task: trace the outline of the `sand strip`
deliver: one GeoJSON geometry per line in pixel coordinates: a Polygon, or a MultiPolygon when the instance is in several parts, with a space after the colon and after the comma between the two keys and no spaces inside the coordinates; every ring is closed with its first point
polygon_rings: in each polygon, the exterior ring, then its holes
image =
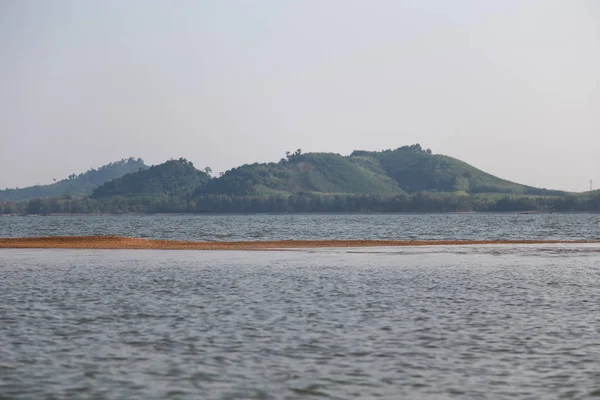
{"type": "Polygon", "coordinates": [[[405,246],[466,245],[478,245],[501,244],[509,245],[518,244],[575,244],[600,243],[598,240],[577,240],[573,241],[553,240],[435,240],[431,241],[415,240],[293,240],[271,241],[243,241],[221,242],[199,242],[158,240],[112,236],[59,236],[55,237],[7,238],[0,238],[0,248],[28,248],[81,249],[149,249],[172,250],[258,250],[281,249],[310,248],[374,247],[405,246]]]}

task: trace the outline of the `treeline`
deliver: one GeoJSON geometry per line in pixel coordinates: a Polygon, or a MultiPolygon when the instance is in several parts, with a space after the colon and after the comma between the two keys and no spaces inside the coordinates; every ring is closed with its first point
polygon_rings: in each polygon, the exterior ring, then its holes
{"type": "Polygon", "coordinates": [[[113,196],[107,199],[77,198],[66,196],[59,198],[46,198],[20,202],[0,201],[0,214],[46,214],[151,213],[316,213],[388,212],[397,213],[442,212],[510,212],[531,211],[554,212],[600,212],[600,195],[590,196],[577,195],[560,197],[522,197],[510,196],[494,198],[487,196],[423,192],[412,195],[340,195],[306,194],[255,196],[204,195],[200,196],[171,197],[167,196],[158,197],[150,196],[133,198],[120,196],[113,196]]]}

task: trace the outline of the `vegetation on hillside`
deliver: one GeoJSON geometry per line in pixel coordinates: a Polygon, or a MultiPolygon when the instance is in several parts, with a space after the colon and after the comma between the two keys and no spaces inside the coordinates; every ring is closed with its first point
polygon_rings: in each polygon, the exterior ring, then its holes
{"type": "Polygon", "coordinates": [[[197,194],[221,194],[239,196],[253,195],[257,196],[269,194],[326,193],[358,193],[379,194],[402,193],[394,181],[385,175],[384,171],[371,168],[367,165],[352,162],[349,158],[331,153],[313,153],[303,154],[298,150],[292,154],[288,153],[287,157],[276,163],[244,165],[229,171],[217,179],[213,179],[205,186],[198,189],[197,194]]]}
{"type": "Polygon", "coordinates": [[[147,197],[154,198],[161,198],[188,197],[199,187],[207,183],[210,178],[208,174],[195,168],[192,163],[182,158],[178,160],[170,160],[162,164],[150,167],[150,168],[127,174],[117,179],[105,183],[93,191],[91,197],[95,199],[117,196],[139,198],[147,197]]]}
{"type": "Polygon", "coordinates": [[[97,169],[91,169],[84,173],[68,175],[68,178],[64,179],[49,185],[39,185],[23,188],[0,190],[0,200],[21,201],[37,198],[41,198],[57,196],[86,196],[92,193],[95,188],[105,183],[114,179],[119,178],[126,174],[148,168],[142,159],[129,158],[107,164],[97,169]]]}
{"type": "MultiPolygon", "coordinates": [[[[539,211],[543,212],[600,211],[600,192],[586,195],[530,187],[495,177],[459,160],[423,149],[417,144],[379,152],[355,151],[349,156],[327,153],[302,153],[300,149],[292,153],[288,152],[279,162],[245,165],[230,170],[218,177],[210,178],[210,167],[201,172],[185,159],[173,160],[149,168],[141,167],[89,189],[92,196],[81,198],[63,191],[52,197],[41,196],[24,202],[21,198],[0,200],[0,213],[13,214],[168,212],[221,213],[297,212],[398,212],[539,211]]],[[[69,181],[90,182],[90,188],[99,172],[92,170],[85,174],[70,177],[69,181]]],[[[113,170],[115,166],[143,164],[141,160],[128,159],[101,168],[97,171],[113,170]]]]}
{"type": "Polygon", "coordinates": [[[424,191],[478,193],[498,193],[524,195],[565,195],[565,192],[534,188],[505,180],[484,172],[464,162],[448,156],[434,154],[429,150],[422,149],[420,145],[404,146],[397,149],[378,152],[354,151],[349,158],[370,158],[379,162],[385,173],[396,181],[400,188],[409,193],[424,191]]]}
{"type": "Polygon", "coordinates": [[[424,191],[437,192],[452,192],[472,194],[493,193],[516,195],[527,195],[562,196],[567,194],[561,191],[534,188],[505,180],[484,172],[466,163],[448,156],[433,154],[431,150],[425,150],[418,144],[380,152],[356,151],[346,157],[331,153],[314,153],[302,154],[300,150],[289,154],[278,163],[272,163],[244,165],[233,169],[199,189],[197,194],[220,194],[240,196],[258,196],[272,194],[322,193],[327,194],[389,194],[416,193],[424,191]]]}

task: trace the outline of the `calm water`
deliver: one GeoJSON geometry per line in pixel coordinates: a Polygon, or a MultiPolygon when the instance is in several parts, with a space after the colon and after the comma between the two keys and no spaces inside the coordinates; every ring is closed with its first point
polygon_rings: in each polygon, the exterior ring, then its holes
{"type": "Polygon", "coordinates": [[[331,239],[572,239],[600,239],[600,214],[443,214],[421,215],[384,214],[378,215],[229,215],[223,216],[177,215],[63,216],[0,217],[0,237],[48,236],[65,235],[118,235],[162,239],[221,241],[226,240],[331,239]]]}
{"type": "Polygon", "coordinates": [[[225,399],[383,398],[388,399],[521,399],[586,398],[600,395],[600,245],[554,245],[550,246],[485,246],[261,252],[0,250],[0,398],[225,399]]]}
{"type": "MultiPolygon", "coordinates": [[[[551,245],[543,246],[479,246],[260,252],[35,250],[0,250],[0,399],[90,398],[99,399],[230,399],[373,398],[396,399],[535,399],[600,397],[600,245],[551,245]]],[[[331,215],[0,217],[0,237],[59,235],[121,235],[156,238],[196,240],[341,239],[600,239],[600,215],[445,214],[437,215],[331,215]]]]}

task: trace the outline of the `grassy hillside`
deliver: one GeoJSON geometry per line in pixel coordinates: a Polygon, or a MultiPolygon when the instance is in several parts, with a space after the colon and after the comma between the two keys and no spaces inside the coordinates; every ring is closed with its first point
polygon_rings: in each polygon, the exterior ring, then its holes
{"type": "Polygon", "coordinates": [[[370,160],[355,160],[332,153],[315,153],[301,154],[297,152],[276,163],[244,165],[226,172],[223,176],[217,179],[212,179],[209,183],[198,190],[198,194],[259,195],[293,193],[361,193],[380,194],[403,193],[394,181],[388,177],[378,165],[370,160]]]}
{"type": "Polygon", "coordinates": [[[185,196],[190,194],[199,187],[205,184],[211,178],[206,173],[196,169],[191,162],[181,158],[178,160],[171,160],[159,165],[153,166],[147,169],[125,175],[120,178],[110,181],[95,189],[92,194],[91,198],[105,198],[113,196],[134,197],[160,196],[169,197],[178,197],[185,196]]]}
{"type": "Polygon", "coordinates": [[[108,164],[97,169],[92,169],[79,175],[73,174],[66,179],[47,185],[38,185],[24,188],[0,190],[0,200],[21,201],[36,198],[53,197],[66,195],[77,196],[87,196],[96,188],[104,183],[120,177],[126,174],[147,168],[142,159],[130,158],[108,164]]]}
{"type": "Polygon", "coordinates": [[[246,165],[234,168],[216,179],[197,169],[185,159],[173,160],[148,168],[139,160],[124,160],[48,186],[1,192],[12,196],[5,199],[0,198],[3,213],[25,212],[34,213],[64,212],[83,209],[116,212],[230,212],[242,210],[256,212],[372,210],[413,211],[475,210],[502,211],[535,209],[542,210],[592,210],[595,206],[588,197],[568,196],[566,192],[534,188],[501,179],[454,158],[433,153],[417,144],[379,152],[357,151],[348,156],[330,153],[290,153],[278,162],[246,165]],[[5,201],[36,197],[60,196],[66,194],[84,195],[91,193],[90,203],[84,206],[78,203],[67,204],[68,197],[54,198],[54,203],[34,200],[26,207],[5,201]],[[546,199],[554,195],[552,202],[546,199]],[[130,173],[122,174],[128,168],[130,173]]]}
{"type": "MultiPolygon", "coordinates": [[[[129,173],[105,183],[94,189],[89,199],[66,196],[34,199],[19,203],[0,199],[0,214],[109,213],[145,212],[153,213],[180,212],[208,213],[315,212],[453,212],[461,211],[498,212],[532,211],[545,212],[600,212],[600,191],[578,194],[530,187],[496,177],[455,158],[434,154],[417,144],[379,152],[367,151],[355,151],[349,156],[327,153],[303,153],[299,150],[274,163],[245,165],[235,168],[216,178],[194,168],[193,164],[184,159],[171,160],[159,165],[129,173]]],[[[83,182],[99,175],[96,170],[78,176],[72,175],[68,181],[83,182]]],[[[103,172],[108,172],[119,166],[132,164],[132,159],[98,169],[103,172]]]]}
{"type": "Polygon", "coordinates": [[[349,158],[369,158],[378,163],[388,176],[395,180],[400,188],[409,193],[424,191],[479,193],[496,193],[526,195],[565,195],[565,192],[553,190],[540,189],[519,184],[505,180],[484,172],[460,160],[447,156],[434,154],[429,150],[423,150],[419,144],[401,147],[395,150],[390,150],[379,152],[355,151],[349,158]]]}
{"type": "Polygon", "coordinates": [[[379,152],[357,151],[346,157],[330,153],[314,153],[302,154],[297,152],[276,163],[246,165],[230,170],[221,177],[212,180],[198,191],[199,194],[209,194],[248,195],[254,196],[290,193],[373,194],[416,193],[424,191],[439,192],[458,192],[470,194],[493,194],[561,196],[566,192],[534,188],[508,181],[484,172],[464,162],[448,156],[434,154],[429,150],[423,150],[419,144],[379,152]]]}

